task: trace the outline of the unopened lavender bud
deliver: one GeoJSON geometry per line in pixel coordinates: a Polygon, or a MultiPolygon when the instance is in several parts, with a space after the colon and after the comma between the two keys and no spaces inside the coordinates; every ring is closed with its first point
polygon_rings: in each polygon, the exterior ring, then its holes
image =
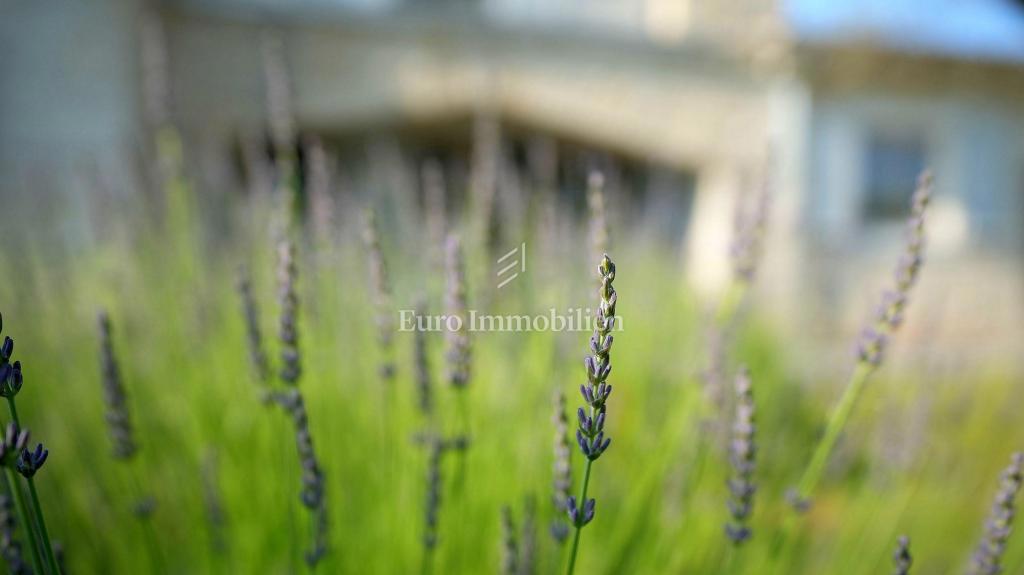
{"type": "Polygon", "coordinates": [[[42,444],[38,444],[36,449],[33,451],[26,449],[21,452],[21,456],[17,463],[17,469],[20,474],[27,478],[33,477],[38,470],[43,466],[48,456],[48,450],[44,449],[42,444]]]}
{"type": "Polygon", "coordinates": [[[906,535],[898,537],[897,547],[893,555],[893,564],[894,566],[893,575],[909,575],[913,561],[912,557],[909,550],[909,539],[906,535]]]}

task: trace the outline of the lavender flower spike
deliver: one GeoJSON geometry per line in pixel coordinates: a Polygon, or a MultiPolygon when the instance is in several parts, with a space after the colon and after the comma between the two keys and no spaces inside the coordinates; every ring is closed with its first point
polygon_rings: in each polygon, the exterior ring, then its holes
{"type": "Polygon", "coordinates": [[[873,325],[865,329],[857,345],[858,363],[837,404],[830,415],[826,428],[798,485],[787,496],[794,508],[799,511],[807,509],[811,503],[811,497],[821,478],[833,450],[850,416],[865,383],[881,363],[888,338],[902,322],[910,290],[917,280],[922,263],[924,243],[924,215],[932,193],[932,175],[926,170],[920,175],[912,200],[912,214],[909,219],[907,244],[896,270],[894,288],[885,293],[873,325]]]}
{"type": "Polygon", "coordinates": [[[615,326],[617,297],[613,284],[616,273],[615,265],[606,253],[599,264],[598,271],[600,276],[599,305],[594,317],[595,329],[590,341],[591,355],[586,357],[584,363],[588,381],[581,386],[581,394],[588,409],[580,408],[577,412],[578,427],[576,437],[580,450],[586,459],[581,495],[578,500],[574,497],[568,497],[566,508],[571,524],[575,527],[575,534],[566,574],[573,575],[582,528],[592,521],[595,513],[596,501],[587,496],[592,465],[609,447],[611,440],[605,436],[604,429],[606,414],[606,402],[613,388],[607,381],[611,368],[610,350],[613,343],[612,332],[615,326]]]}
{"type": "Polygon", "coordinates": [[[296,286],[298,272],[295,247],[291,240],[281,240],[278,246],[278,267],[277,271],[278,291],[280,310],[279,337],[281,345],[281,361],[280,378],[285,384],[293,386],[297,385],[301,372],[301,360],[298,344],[298,331],[297,327],[298,301],[296,286]]]}
{"type": "Polygon", "coordinates": [[[893,575],[909,575],[913,563],[913,559],[909,550],[909,538],[904,535],[899,537],[896,550],[893,555],[893,560],[894,568],[893,575]]]}
{"type": "MultiPolygon", "coordinates": [[[[414,357],[415,377],[418,396],[418,406],[422,414],[429,416],[433,410],[432,389],[433,385],[430,366],[427,334],[426,330],[416,329],[414,333],[414,357]]],[[[427,314],[426,297],[421,297],[417,300],[415,308],[418,317],[422,317],[427,314]]]]}
{"type": "Polygon", "coordinates": [[[267,355],[264,349],[262,333],[259,324],[259,311],[252,290],[251,280],[247,270],[243,267],[239,270],[237,288],[242,305],[242,309],[246,327],[246,333],[250,362],[259,384],[264,387],[268,384],[270,377],[270,370],[267,355]]]}
{"type": "Polygon", "coordinates": [[[1016,512],[1015,499],[1024,481],[1024,452],[1013,453],[1010,465],[1002,472],[1000,487],[985,525],[985,532],[975,551],[968,571],[969,575],[997,575],[1003,571],[1001,562],[1011,531],[1016,512]]]}
{"type": "Polygon", "coordinates": [[[100,340],[102,382],[107,409],[106,418],[109,433],[113,443],[113,456],[118,459],[130,459],[137,451],[127,400],[112,342],[112,330],[110,318],[106,311],[101,311],[98,315],[98,325],[100,340]]]}
{"type": "Polygon", "coordinates": [[[518,547],[516,539],[516,528],[512,516],[510,508],[506,506],[502,508],[501,519],[502,529],[501,552],[501,569],[500,571],[502,575],[517,575],[518,571],[518,547]]]}
{"type": "Polygon", "coordinates": [[[311,515],[313,522],[313,541],[306,555],[307,564],[312,567],[326,554],[327,522],[325,494],[325,479],[318,459],[315,452],[306,409],[302,394],[297,388],[291,388],[273,395],[274,400],[291,416],[295,430],[295,438],[302,474],[302,488],[300,499],[311,515]]]}
{"type": "Polygon", "coordinates": [[[571,453],[568,435],[568,419],[565,413],[566,401],[564,394],[559,389],[554,392],[554,411],[552,419],[555,427],[553,474],[553,502],[555,509],[558,514],[552,522],[550,530],[553,538],[559,543],[564,543],[569,533],[569,526],[561,515],[567,511],[566,507],[572,483],[571,462],[570,457],[571,453]]]}
{"type": "Polygon", "coordinates": [[[882,299],[876,314],[874,324],[864,329],[857,346],[858,357],[861,362],[874,367],[879,366],[883,358],[889,335],[897,330],[903,321],[910,290],[917,281],[923,260],[924,240],[924,215],[932,193],[932,177],[930,172],[926,171],[919,177],[917,187],[913,195],[911,215],[907,224],[907,241],[905,251],[899,260],[894,275],[894,284],[892,288],[883,292],[882,299]]]}
{"type": "Polygon", "coordinates": [[[394,330],[391,303],[391,290],[386,267],[380,243],[376,214],[372,209],[367,209],[364,217],[363,238],[368,260],[370,287],[376,314],[377,339],[380,355],[379,375],[386,383],[395,377],[395,364],[392,350],[394,330]]]}
{"type": "Polygon", "coordinates": [[[753,479],[756,464],[755,421],[755,408],[749,371],[742,367],[735,380],[736,402],[736,412],[733,427],[733,436],[730,448],[730,461],[733,471],[732,476],[728,481],[730,495],[728,506],[732,521],[725,526],[726,535],[737,546],[751,537],[752,532],[748,522],[753,506],[756,488],[753,479]]]}
{"type": "MultiPolygon", "coordinates": [[[[446,245],[446,270],[447,280],[446,299],[447,315],[459,317],[465,324],[468,304],[467,302],[464,263],[461,244],[457,236],[449,236],[446,245]]],[[[448,366],[447,380],[454,388],[463,388],[469,384],[471,353],[467,326],[463,325],[459,329],[446,331],[447,345],[446,357],[448,366]]]]}

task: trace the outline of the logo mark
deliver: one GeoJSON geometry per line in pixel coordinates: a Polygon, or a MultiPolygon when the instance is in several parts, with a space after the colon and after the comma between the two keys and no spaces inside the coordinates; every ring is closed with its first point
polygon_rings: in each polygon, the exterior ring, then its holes
{"type": "Polygon", "coordinates": [[[513,249],[499,258],[496,263],[500,266],[505,265],[497,271],[496,275],[500,282],[497,287],[500,289],[507,285],[521,273],[526,273],[526,244],[524,241],[520,246],[513,249]],[[513,274],[502,279],[502,277],[513,271],[513,274]],[[515,256],[522,254],[519,259],[511,259],[515,256]]]}

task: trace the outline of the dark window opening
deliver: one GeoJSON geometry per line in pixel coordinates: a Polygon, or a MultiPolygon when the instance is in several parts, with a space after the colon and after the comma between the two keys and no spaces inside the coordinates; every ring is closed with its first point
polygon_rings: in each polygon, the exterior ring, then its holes
{"type": "Polygon", "coordinates": [[[902,218],[909,214],[909,202],[913,192],[917,176],[926,166],[926,148],[923,134],[899,134],[877,133],[871,135],[867,143],[864,181],[865,185],[864,212],[865,218],[871,220],[885,220],[902,218]]]}

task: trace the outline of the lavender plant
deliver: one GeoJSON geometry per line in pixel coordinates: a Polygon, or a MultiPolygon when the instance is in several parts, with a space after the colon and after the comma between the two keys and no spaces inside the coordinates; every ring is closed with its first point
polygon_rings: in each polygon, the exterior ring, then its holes
{"type": "MultiPolygon", "coordinates": [[[[11,575],[27,575],[31,573],[29,565],[24,560],[20,543],[17,539],[17,526],[19,522],[13,509],[13,500],[11,496],[5,493],[0,495],[0,554],[3,558],[11,575]]],[[[10,490],[9,484],[6,489],[10,490]]]]}
{"type": "MultiPolygon", "coordinates": [[[[18,413],[15,398],[22,388],[24,381],[24,376],[20,361],[10,362],[14,349],[14,341],[6,336],[0,348],[0,393],[7,401],[11,419],[4,442],[4,448],[0,450],[0,459],[4,467],[10,492],[14,497],[34,555],[45,560],[48,571],[59,575],[60,570],[55,557],[34,479],[35,474],[45,462],[49,452],[39,443],[34,451],[27,451],[28,430],[17,431],[22,427],[18,413]],[[33,517],[29,519],[15,471],[22,475],[28,487],[33,517]],[[33,530],[33,525],[38,532],[39,544],[35,543],[36,534],[33,530]]],[[[36,572],[44,573],[40,566],[36,564],[36,572]]],[[[0,315],[0,331],[2,331],[2,315],[0,315]]]]}
{"type": "Polygon", "coordinates": [[[772,197],[772,172],[767,168],[751,205],[739,203],[734,216],[733,235],[729,250],[733,280],[745,287],[753,283],[761,257],[772,197]]]}
{"type": "MultiPolygon", "coordinates": [[[[424,416],[430,416],[433,410],[432,387],[432,379],[429,356],[427,334],[426,330],[416,329],[414,333],[414,367],[419,409],[424,416]]],[[[420,297],[415,306],[417,316],[422,317],[426,315],[426,298],[420,297]]]]}
{"type": "Polygon", "coordinates": [[[729,459],[732,467],[732,476],[727,482],[730,493],[728,504],[731,520],[725,527],[726,536],[737,546],[752,536],[749,520],[753,507],[756,488],[753,478],[756,466],[755,417],[755,406],[749,372],[745,368],[741,368],[735,380],[736,405],[729,459]]]}
{"type": "Polygon", "coordinates": [[[615,265],[605,253],[598,268],[601,279],[599,291],[600,301],[594,319],[595,326],[594,333],[590,340],[591,355],[585,358],[587,382],[580,387],[581,394],[589,409],[589,413],[581,406],[578,410],[578,427],[576,437],[581,452],[586,459],[581,494],[578,500],[570,495],[567,501],[567,512],[571,523],[576,530],[569,558],[567,573],[571,575],[574,571],[582,529],[594,519],[596,501],[587,497],[592,464],[609,448],[611,439],[604,436],[604,428],[606,413],[606,402],[612,390],[612,386],[606,382],[611,370],[610,351],[613,341],[611,333],[614,328],[616,317],[617,294],[613,287],[616,271],[615,265]]]}
{"type": "MultiPolygon", "coordinates": [[[[469,438],[470,434],[469,416],[467,402],[467,388],[470,380],[471,354],[470,342],[466,320],[468,310],[464,260],[460,240],[455,236],[449,236],[446,246],[446,306],[448,316],[461,318],[457,329],[445,331],[447,345],[446,356],[447,379],[456,394],[457,422],[458,428],[453,434],[469,438]]],[[[458,473],[456,477],[456,487],[460,490],[464,477],[465,463],[460,454],[458,473]]]]}
{"type": "Polygon", "coordinates": [[[421,567],[423,573],[430,573],[433,555],[439,540],[438,534],[439,516],[441,510],[443,485],[441,467],[443,456],[450,451],[463,452],[468,446],[468,439],[464,436],[458,436],[448,439],[425,433],[417,438],[418,442],[426,446],[428,453],[426,480],[426,493],[424,509],[424,528],[423,539],[424,553],[421,567]]]}
{"type": "Polygon", "coordinates": [[[924,214],[932,194],[932,177],[930,172],[926,171],[920,175],[911,202],[911,215],[907,224],[908,232],[906,245],[895,271],[894,287],[884,292],[881,305],[877,311],[873,324],[865,329],[858,343],[858,360],[853,373],[840,399],[829,418],[826,428],[798,485],[788,497],[796,510],[806,509],[820,480],[830,456],[846,424],[865,383],[881,363],[884,350],[890,335],[895,332],[902,323],[910,291],[918,278],[923,259],[924,243],[924,214]]]}
{"type": "Polygon", "coordinates": [[[270,367],[264,347],[262,333],[259,323],[259,310],[252,289],[251,281],[247,268],[241,267],[238,274],[237,290],[241,301],[243,316],[246,328],[246,337],[251,367],[264,396],[270,379],[270,367]]]}
{"type": "MultiPolygon", "coordinates": [[[[727,357],[737,326],[737,315],[754,282],[762,254],[773,193],[773,182],[772,161],[770,157],[760,180],[758,189],[751,199],[746,198],[747,194],[737,202],[734,217],[732,236],[729,248],[729,259],[732,271],[729,286],[718,305],[715,320],[708,325],[707,363],[701,374],[707,406],[717,412],[724,410],[728,376],[727,357]]],[[[724,436],[725,426],[716,418],[705,423],[718,435],[724,436]]]]}
{"type": "Polygon", "coordinates": [[[364,216],[363,238],[367,256],[371,292],[375,310],[375,320],[377,331],[377,342],[380,353],[379,375],[386,384],[395,378],[395,367],[393,347],[394,328],[391,301],[391,290],[384,258],[381,247],[375,212],[369,208],[364,216]]]}
{"type": "Polygon", "coordinates": [[[302,474],[302,490],[299,498],[311,514],[313,529],[313,542],[305,557],[307,564],[314,568],[327,551],[327,509],[324,494],[325,479],[322,470],[314,450],[312,436],[309,429],[308,418],[302,393],[295,387],[274,394],[274,399],[291,417],[295,430],[295,438],[302,474]]]}
{"type": "Polygon", "coordinates": [[[201,474],[203,493],[203,498],[210,530],[211,549],[216,553],[224,553],[227,549],[227,541],[225,537],[226,517],[220,486],[219,475],[219,464],[217,452],[210,448],[204,456],[201,467],[201,474]]]}
{"type": "Polygon", "coordinates": [[[446,331],[447,349],[446,355],[447,363],[447,379],[451,386],[458,390],[464,389],[469,384],[471,355],[468,328],[464,325],[468,307],[467,302],[464,264],[461,243],[457,236],[449,235],[446,244],[446,272],[447,280],[446,301],[447,315],[461,318],[460,329],[446,331]]]}
{"type": "Polygon", "coordinates": [[[569,532],[569,525],[565,520],[564,515],[572,484],[571,453],[569,438],[569,422],[566,413],[566,401],[564,393],[560,390],[556,389],[553,395],[553,409],[552,422],[555,428],[553,470],[553,495],[552,499],[556,515],[550,526],[550,533],[556,542],[563,543],[567,540],[569,532]]]}
{"type": "Polygon", "coordinates": [[[115,353],[113,348],[111,323],[108,312],[101,310],[97,317],[98,330],[100,341],[100,352],[101,378],[106,406],[106,418],[108,430],[113,446],[113,458],[121,460],[129,460],[136,454],[137,450],[127,399],[115,353]]]}
{"type": "Polygon", "coordinates": [[[977,546],[968,571],[969,575],[997,575],[1003,572],[1002,561],[1016,513],[1015,499],[1024,481],[1024,451],[1012,454],[1010,465],[1001,473],[1000,486],[985,525],[984,534],[977,546]]]}
{"type": "Polygon", "coordinates": [[[15,470],[21,453],[26,449],[29,439],[29,434],[27,430],[20,430],[17,424],[13,421],[8,424],[0,441],[0,465],[3,469],[6,485],[13,498],[17,511],[19,523],[24,526],[28,543],[33,573],[45,573],[43,558],[37,536],[32,525],[29,508],[21,489],[17,474],[15,470]]]}
{"type": "Polygon", "coordinates": [[[512,516],[511,509],[507,506],[503,506],[501,514],[502,537],[501,540],[501,564],[500,573],[503,575],[517,575],[519,554],[516,538],[516,527],[512,516]]]}
{"type": "Polygon", "coordinates": [[[279,333],[282,366],[279,377],[288,389],[272,393],[271,398],[291,417],[302,473],[301,501],[311,515],[313,541],[305,556],[306,563],[312,568],[320,561],[327,551],[326,545],[328,524],[327,511],[324,494],[324,477],[313,446],[304,399],[297,386],[302,372],[300,351],[298,347],[298,308],[297,283],[298,271],[294,244],[286,238],[279,244],[278,281],[278,291],[280,307],[279,333]]]}
{"type": "Polygon", "coordinates": [[[438,526],[438,519],[442,498],[441,458],[444,452],[443,442],[435,440],[428,442],[428,458],[426,484],[427,488],[424,512],[424,530],[423,543],[425,551],[423,565],[423,571],[428,573],[433,551],[437,544],[438,536],[437,532],[438,526]]]}
{"type": "Polygon", "coordinates": [[[298,272],[294,242],[285,238],[278,244],[278,264],[277,275],[280,312],[279,321],[279,333],[281,366],[279,375],[282,382],[290,386],[296,386],[302,372],[300,351],[298,345],[298,299],[296,288],[298,272]]]}
{"type": "Polygon", "coordinates": [[[910,545],[909,538],[905,535],[901,535],[897,541],[897,547],[893,554],[893,567],[894,565],[893,575],[909,575],[913,562],[909,547],[910,545]]]}

